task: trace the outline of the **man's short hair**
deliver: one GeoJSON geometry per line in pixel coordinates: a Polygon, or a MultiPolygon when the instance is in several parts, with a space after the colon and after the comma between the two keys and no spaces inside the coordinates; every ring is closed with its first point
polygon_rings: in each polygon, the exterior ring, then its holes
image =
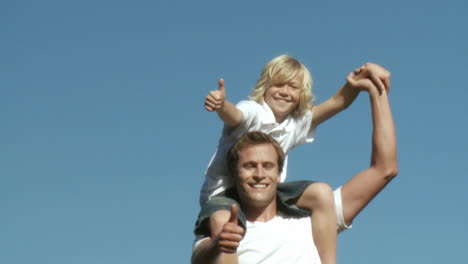
{"type": "Polygon", "coordinates": [[[239,152],[244,149],[251,146],[265,144],[271,144],[275,148],[277,155],[277,160],[279,173],[281,173],[283,168],[285,156],[283,149],[280,145],[274,138],[269,135],[259,131],[251,131],[253,132],[248,132],[243,135],[239,139],[230,150],[227,155],[227,163],[230,174],[233,178],[237,173],[237,167],[239,159],[239,152]]]}

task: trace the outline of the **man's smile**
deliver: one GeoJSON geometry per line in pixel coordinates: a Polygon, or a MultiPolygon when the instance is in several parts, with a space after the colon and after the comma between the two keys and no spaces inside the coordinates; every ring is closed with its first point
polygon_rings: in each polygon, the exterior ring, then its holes
{"type": "Polygon", "coordinates": [[[249,184],[249,186],[255,189],[264,189],[269,186],[267,185],[269,184],[263,183],[256,183],[252,184],[253,183],[249,184]]]}

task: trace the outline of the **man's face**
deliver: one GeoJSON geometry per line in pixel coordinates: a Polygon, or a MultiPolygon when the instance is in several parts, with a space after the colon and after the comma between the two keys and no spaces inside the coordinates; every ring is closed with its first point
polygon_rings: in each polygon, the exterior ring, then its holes
{"type": "Polygon", "coordinates": [[[276,203],[276,188],[280,180],[279,170],[277,160],[277,154],[275,148],[270,144],[261,144],[249,146],[239,151],[239,159],[237,167],[238,175],[235,180],[238,193],[243,205],[249,207],[265,207],[273,203],[276,203]]]}

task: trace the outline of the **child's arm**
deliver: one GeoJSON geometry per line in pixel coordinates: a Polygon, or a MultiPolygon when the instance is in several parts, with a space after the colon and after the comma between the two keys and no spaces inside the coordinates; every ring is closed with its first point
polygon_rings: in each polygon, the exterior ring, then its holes
{"type": "Polygon", "coordinates": [[[205,109],[211,112],[216,111],[221,120],[226,124],[230,126],[236,126],[240,124],[243,120],[243,113],[233,104],[226,100],[226,94],[224,84],[224,80],[220,78],[219,83],[219,89],[211,91],[208,95],[205,100],[205,109]]]}
{"type": "Polygon", "coordinates": [[[333,96],[324,102],[314,107],[314,111],[313,116],[311,127],[314,128],[318,127],[321,123],[327,120],[348,107],[356,98],[360,91],[351,87],[347,82],[346,84],[339,89],[333,96]]]}
{"type": "MultiPolygon", "coordinates": [[[[323,122],[350,106],[359,93],[360,90],[366,90],[365,87],[353,87],[348,82],[343,86],[334,95],[323,103],[314,108],[314,115],[311,126],[313,128],[317,127],[323,122]]],[[[354,73],[358,74],[353,77],[354,80],[358,80],[366,78],[370,79],[379,90],[389,89],[389,83],[390,73],[378,65],[370,63],[366,63],[366,64],[356,69],[354,73]]]]}

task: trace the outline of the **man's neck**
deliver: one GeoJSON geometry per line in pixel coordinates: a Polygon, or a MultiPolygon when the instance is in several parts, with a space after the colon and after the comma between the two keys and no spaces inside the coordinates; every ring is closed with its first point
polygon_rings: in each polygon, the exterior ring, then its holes
{"type": "Polygon", "coordinates": [[[274,218],[277,214],[277,208],[276,203],[273,203],[266,207],[243,206],[242,209],[244,212],[247,220],[251,222],[267,222],[274,218]]]}

